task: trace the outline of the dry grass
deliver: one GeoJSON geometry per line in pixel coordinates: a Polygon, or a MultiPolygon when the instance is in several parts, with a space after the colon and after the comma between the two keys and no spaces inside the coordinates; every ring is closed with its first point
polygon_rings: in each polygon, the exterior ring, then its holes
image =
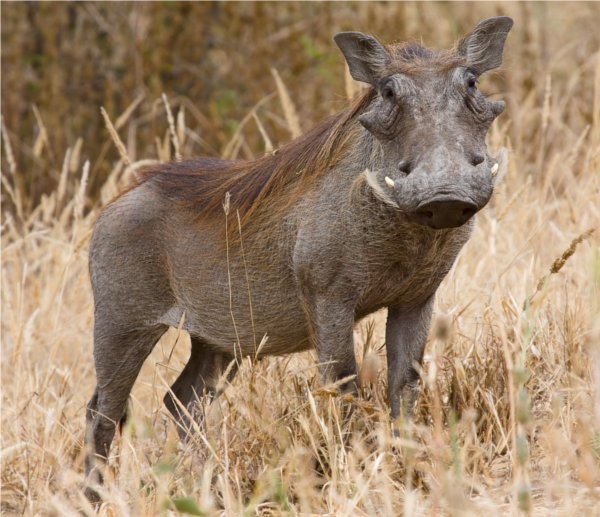
{"type": "MultiPolygon", "coordinates": [[[[491,149],[509,148],[510,166],[489,207],[478,216],[477,230],[439,292],[422,378],[422,388],[415,422],[403,427],[401,438],[391,437],[385,401],[382,313],[357,326],[356,344],[365,389],[349,422],[340,419],[340,402],[330,389],[319,387],[313,358],[308,354],[243,363],[240,374],[218,402],[207,410],[207,425],[186,448],[180,445],[160,400],[182,366],[189,347],[189,337],[170,330],[147,361],[133,392],[130,422],[115,443],[102,515],[152,515],[201,510],[202,514],[400,515],[480,514],[591,515],[600,505],[600,60],[599,7],[592,4],[563,5],[407,6],[363,5],[339,8],[357,28],[382,27],[397,9],[403,9],[404,32],[415,35],[433,18],[438,31],[426,33],[426,44],[447,45],[456,34],[452,20],[474,20],[501,10],[516,18],[503,73],[509,110],[493,127],[489,140],[491,149]],[[349,448],[343,438],[350,431],[349,448]]],[[[34,106],[35,137],[29,144],[5,116],[2,122],[2,433],[2,514],[72,515],[93,513],[81,494],[84,406],[95,384],[92,357],[92,302],[87,271],[87,239],[99,210],[148,159],[167,160],[199,153],[199,117],[185,118],[193,108],[167,90],[168,96],[132,97],[121,111],[106,105],[112,131],[126,137],[118,152],[95,142],[76,140],[66,150],[53,148],[54,128],[34,106]],[[36,204],[25,181],[24,153],[53,173],[54,185],[36,204]],[[98,150],[95,160],[85,164],[81,146],[98,150]],[[109,171],[94,186],[87,183],[92,170],[109,171]]],[[[220,148],[232,156],[259,152],[315,120],[300,101],[305,84],[295,84],[280,66],[275,84],[246,105],[247,115],[220,148]],[[274,121],[288,132],[282,136],[273,130],[274,121]]],[[[341,59],[334,61],[339,82],[327,92],[330,101],[345,88],[341,59]]],[[[293,14],[286,22],[291,34],[307,29],[293,14]]],[[[100,16],[97,5],[89,4],[90,16],[100,16]]],[[[261,71],[273,82],[267,66],[261,71]]]]}

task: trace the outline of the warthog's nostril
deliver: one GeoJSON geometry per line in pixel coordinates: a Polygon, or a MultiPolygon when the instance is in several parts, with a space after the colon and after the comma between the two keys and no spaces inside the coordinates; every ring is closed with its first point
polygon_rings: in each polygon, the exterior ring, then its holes
{"type": "Polygon", "coordinates": [[[417,222],[424,225],[437,229],[457,227],[465,223],[477,212],[478,208],[475,204],[466,201],[449,199],[432,201],[422,204],[416,211],[414,215],[417,222]]]}

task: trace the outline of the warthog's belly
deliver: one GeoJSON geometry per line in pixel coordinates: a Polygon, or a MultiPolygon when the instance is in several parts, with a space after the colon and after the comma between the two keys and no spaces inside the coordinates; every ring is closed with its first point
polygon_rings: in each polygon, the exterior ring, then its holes
{"type": "Polygon", "coordinates": [[[263,278],[258,283],[256,275],[248,288],[248,283],[245,278],[235,275],[231,281],[232,289],[229,288],[228,280],[201,282],[187,285],[187,289],[178,289],[178,305],[168,310],[161,319],[161,323],[176,327],[184,316],[183,328],[192,335],[202,339],[209,346],[219,351],[233,353],[235,349],[241,350],[243,355],[276,355],[304,350],[310,347],[306,320],[294,284],[281,285],[281,279],[263,278]],[[202,284],[203,289],[195,289],[202,284]]]}

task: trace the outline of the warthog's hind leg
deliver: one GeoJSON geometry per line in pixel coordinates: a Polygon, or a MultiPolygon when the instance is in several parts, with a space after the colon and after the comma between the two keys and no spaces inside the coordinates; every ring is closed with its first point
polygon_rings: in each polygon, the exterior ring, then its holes
{"type": "Polygon", "coordinates": [[[103,483],[103,470],[116,429],[124,415],[129,395],[145,359],[150,353],[158,340],[166,330],[166,326],[158,326],[149,328],[119,331],[111,330],[106,333],[106,326],[100,326],[97,321],[95,329],[94,352],[97,380],[97,385],[86,411],[86,427],[85,444],[87,449],[85,462],[86,484],[86,494],[90,500],[97,501],[99,498],[94,486],[103,483]]]}

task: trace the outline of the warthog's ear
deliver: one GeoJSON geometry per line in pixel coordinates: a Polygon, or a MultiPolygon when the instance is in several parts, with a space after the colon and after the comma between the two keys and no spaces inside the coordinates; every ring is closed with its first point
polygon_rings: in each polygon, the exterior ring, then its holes
{"type": "Polygon", "coordinates": [[[502,57],[505,41],[509,32],[513,25],[513,20],[509,17],[502,16],[487,19],[482,21],[459,43],[458,52],[467,58],[468,66],[472,68],[480,74],[499,67],[502,63],[502,57]]]}
{"type": "Polygon", "coordinates": [[[374,37],[358,32],[342,32],[334,35],[334,40],[342,52],[348,64],[351,76],[356,80],[367,83],[372,85],[376,85],[385,67],[390,63],[391,59],[389,54],[382,44],[377,41],[374,37]]]}

